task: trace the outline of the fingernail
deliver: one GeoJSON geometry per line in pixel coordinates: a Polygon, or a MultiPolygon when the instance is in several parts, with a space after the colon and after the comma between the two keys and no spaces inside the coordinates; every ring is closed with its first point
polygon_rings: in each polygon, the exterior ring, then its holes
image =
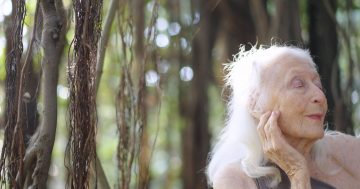
{"type": "Polygon", "coordinates": [[[277,111],[272,111],[271,116],[276,116],[277,115],[277,111]]]}

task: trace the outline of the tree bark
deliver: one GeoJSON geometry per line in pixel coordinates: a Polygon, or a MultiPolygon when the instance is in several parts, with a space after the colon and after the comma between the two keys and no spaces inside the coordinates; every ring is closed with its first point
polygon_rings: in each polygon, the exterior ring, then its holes
{"type": "MultiPolygon", "coordinates": [[[[99,47],[97,53],[96,71],[95,82],[95,86],[96,96],[98,91],[103,71],[103,70],[105,55],[108,43],[110,36],[111,27],[115,17],[117,11],[119,6],[118,7],[119,1],[117,0],[112,0],[109,7],[110,7],[105,18],[102,34],[99,40],[99,47]]],[[[95,161],[92,161],[92,172],[91,176],[93,177],[92,180],[97,180],[98,182],[93,184],[96,185],[101,189],[110,189],[110,184],[109,184],[100,160],[98,156],[97,156],[95,161]]]]}
{"type": "Polygon", "coordinates": [[[33,62],[31,62],[26,72],[24,88],[23,102],[22,116],[23,114],[22,120],[24,127],[24,142],[26,147],[28,146],[29,142],[29,140],[33,134],[34,134],[39,123],[39,112],[37,111],[38,99],[38,92],[40,89],[40,74],[34,69],[33,62]]]}
{"type": "MultiPolygon", "coordinates": [[[[134,60],[135,61],[132,67],[133,69],[133,81],[138,84],[138,91],[139,89],[138,97],[139,101],[138,104],[137,113],[142,123],[141,128],[140,141],[139,139],[140,145],[138,160],[139,171],[138,184],[137,189],[145,189],[149,187],[148,184],[150,177],[149,167],[151,155],[151,148],[149,144],[148,129],[146,126],[147,108],[145,101],[146,96],[147,92],[144,79],[145,71],[145,66],[150,57],[150,52],[146,51],[146,43],[144,39],[145,17],[145,2],[142,0],[132,0],[132,14],[134,19],[135,29],[134,60]]],[[[151,16],[153,19],[157,19],[157,12],[153,12],[151,16]]]]}
{"type": "MultiPolygon", "coordinates": [[[[231,60],[234,54],[238,53],[241,44],[251,44],[255,45],[256,41],[256,32],[259,31],[258,33],[259,40],[267,35],[267,29],[268,25],[266,13],[264,16],[262,11],[261,15],[266,17],[258,20],[254,19],[252,17],[252,12],[250,11],[251,5],[249,4],[259,1],[261,2],[262,0],[256,0],[252,1],[246,0],[233,1],[227,0],[229,1],[223,1],[219,4],[218,11],[220,11],[218,14],[221,19],[221,24],[223,24],[219,27],[223,29],[220,32],[225,39],[225,44],[226,48],[224,61],[231,60]],[[255,21],[261,21],[261,23],[255,23],[255,21]],[[263,31],[266,35],[259,33],[263,31]]],[[[260,6],[265,6],[261,4],[260,6]]]]}
{"type": "Polygon", "coordinates": [[[11,15],[5,18],[6,31],[6,50],[7,56],[6,60],[5,97],[6,101],[5,106],[5,127],[4,142],[2,147],[0,167],[0,178],[1,182],[7,182],[10,188],[20,188],[16,180],[16,176],[19,171],[22,172],[23,166],[22,159],[24,155],[24,150],[23,129],[18,122],[18,113],[22,113],[17,109],[18,101],[18,88],[19,80],[18,78],[21,66],[21,59],[23,51],[23,45],[22,41],[25,12],[25,1],[18,1],[12,0],[12,11],[11,15]]]}
{"type": "Polygon", "coordinates": [[[24,142],[27,148],[30,138],[35,132],[39,122],[38,120],[39,116],[37,109],[37,100],[39,87],[40,75],[35,70],[33,64],[33,58],[35,42],[39,39],[41,40],[42,22],[42,15],[40,10],[39,1],[37,1],[35,13],[35,19],[32,31],[31,37],[28,48],[26,52],[25,59],[21,69],[19,85],[18,108],[21,112],[18,116],[20,122],[24,132],[24,142]]]}
{"type": "Polygon", "coordinates": [[[70,166],[68,163],[68,178],[67,182],[70,188],[88,188],[92,184],[90,180],[91,170],[91,165],[96,159],[96,141],[97,123],[96,100],[96,71],[98,43],[101,33],[101,20],[102,0],[85,1],[79,0],[73,0],[75,25],[75,33],[73,43],[72,59],[68,63],[68,73],[70,90],[69,113],[69,127],[70,131],[66,153],[70,156],[70,166]]]}
{"type": "Polygon", "coordinates": [[[276,37],[274,38],[278,38],[283,42],[292,44],[296,44],[304,42],[303,41],[301,35],[300,17],[299,8],[299,4],[298,0],[289,1],[287,0],[277,0],[275,1],[276,9],[276,14],[273,20],[272,27],[270,30],[271,36],[269,36],[268,40],[271,41],[271,38],[276,37]]]}
{"type": "Polygon", "coordinates": [[[206,0],[202,0],[199,5],[200,17],[199,30],[194,37],[192,47],[192,67],[194,72],[194,76],[189,91],[187,92],[191,99],[187,103],[186,108],[182,108],[183,110],[187,125],[184,129],[182,137],[183,139],[183,169],[182,173],[184,184],[184,188],[203,189],[207,187],[206,177],[203,171],[205,169],[207,161],[207,156],[210,148],[209,119],[209,106],[208,87],[210,83],[212,70],[212,63],[211,52],[215,42],[217,31],[217,17],[213,13],[213,9],[208,9],[210,3],[206,0]]]}
{"type": "Polygon", "coordinates": [[[254,21],[254,23],[258,40],[261,44],[267,41],[268,39],[270,27],[270,21],[271,23],[270,16],[266,9],[266,0],[246,0],[249,2],[250,6],[251,14],[254,21]]]}
{"type": "Polygon", "coordinates": [[[48,176],[48,172],[51,161],[51,155],[54,143],[57,123],[57,96],[58,68],[65,43],[66,25],[66,18],[61,0],[54,1],[50,0],[41,0],[40,5],[43,17],[43,29],[41,41],[42,46],[44,49],[44,56],[41,62],[43,70],[43,103],[44,107],[43,114],[42,123],[32,138],[28,148],[24,159],[25,165],[25,170],[27,171],[26,180],[27,187],[34,188],[46,188],[46,184],[48,176]],[[34,169],[32,170],[34,163],[35,165],[34,169]]]}
{"type": "Polygon", "coordinates": [[[324,1],[314,1],[308,0],[309,19],[309,27],[310,45],[309,43],[310,50],[319,69],[319,72],[323,80],[322,82],[327,96],[329,112],[327,116],[327,120],[329,129],[335,129],[340,131],[349,133],[352,128],[351,119],[351,112],[344,99],[343,93],[340,88],[339,71],[337,59],[338,45],[338,41],[335,18],[330,13],[335,13],[336,9],[336,0],[325,1],[331,10],[328,11],[324,1]]]}
{"type": "Polygon", "coordinates": [[[266,8],[267,0],[253,0],[250,4],[250,9],[252,13],[254,20],[256,28],[256,32],[259,39],[260,44],[272,44],[275,42],[279,43],[294,44],[296,45],[303,42],[301,35],[300,17],[299,10],[299,4],[298,0],[291,1],[285,0],[275,0],[274,3],[276,10],[275,15],[270,16],[266,8]]]}
{"type": "Polygon", "coordinates": [[[111,27],[117,11],[119,6],[119,0],[112,0],[110,4],[110,7],[105,19],[105,23],[103,28],[102,35],[99,42],[99,46],[97,54],[96,76],[95,87],[96,85],[96,93],[97,93],[100,83],[103,70],[103,66],[105,57],[106,50],[110,35],[111,27]]]}
{"type": "Polygon", "coordinates": [[[194,75],[191,87],[186,90],[186,85],[180,85],[180,112],[184,117],[187,125],[183,132],[183,170],[182,174],[184,182],[184,188],[195,188],[193,189],[207,188],[206,178],[204,172],[206,165],[207,156],[210,146],[209,141],[210,137],[209,130],[209,106],[208,87],[213,80],[212,63],[212,52],[216,40],[221,36],[225,43],[225,61],[229,60],[233,54],[237,53],[239,48],[240,44],[252,42],[255,43],[255,28],[249,8],[249,0],[243,0],[241,1],[222,1],[217,4],[216,2],[208,3],[205,1],[201,1],[200,5],[200,17],[199,30],[196,34],[193,41],[192,66],[194,71],[194,75]],[[209,9],[209,4],[215,5],[209,9]],[[185,98],[188,96],[190,99],[185,98]]]}

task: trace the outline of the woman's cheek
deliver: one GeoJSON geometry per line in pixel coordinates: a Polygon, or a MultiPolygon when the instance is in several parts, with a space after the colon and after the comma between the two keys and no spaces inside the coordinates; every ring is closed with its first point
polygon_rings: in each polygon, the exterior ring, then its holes
{"type": "Polygon", "coordinates": [[[295,124],[295,120],[297,120],[293,115],[294,112],[290,111],[292,110],[280,110],[280,115],[278,121],[278,125],[281,130],[284,134],[286,134],[290,135],[293,129],[292,129],[296,123],[295,124]]]}

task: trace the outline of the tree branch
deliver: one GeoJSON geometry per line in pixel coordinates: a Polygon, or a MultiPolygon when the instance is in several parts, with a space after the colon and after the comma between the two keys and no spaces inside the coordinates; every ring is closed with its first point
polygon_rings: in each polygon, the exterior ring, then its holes
{"type": "Polygon", "coordinates": [[[43,100],[44,107],[42,123],[32,138],[24,158],[24,168],[30,172],[30,166],[35,164],[31,177],[33,182],[28,181],[30,176],[28,174],[26,184],[31,184],[31,186],[25,186],[21,188],[46,188],[46,184],[48,176],[48,173],[51,161],[51,156],[55,138],[57,119],[57,95],[58,71],[62,53],[65,45],[66,23],[65,11],[61,0],[50,1],[48,0],[40,0],[40,5],[43,16],[43,27],[41,41],[42,46],[44,49],[44,55],[41,62],[43,73],[43,100]]]}
{"type": "MultiPolygon", "coordinates": [[[[32,55],[33,45],[35,41],[35,37],[37,26],[36,21],[38,16],[39,8],[39,0],[37,0],[35,14],[35,20],[30,43],[26,56],[25,61],[21,69],[19,85],[17,105],[17,112],[16,125],[14,130],[15,132],[15,137],[17,133],[20,133],[22,137],[21,138],[23,138],[23,134],[20,130],[22,126],[21,119],[22,121],[22,111],[23,102],[22,97],[23,99],[24,81],[25,71],[30,62],[30,56],[32,55]]],[[[21,186],[23,182],[23,171],[22,163],[17,173],[17,177],[16,179],[21,186]]],[[[14,149],[15,141],[15,140],[19,140],[19,138],[13,137],[12,145],[12,149],[14,149]]],[[[20,141],[22,146],[23,144],[24,146],[23,140],[21,139],[20,141]]]]}
{"type": "Polygon", "coordinates": [[[98,156],[96,156],[95,163],[93,160],[91,166],[92,166],[91,171],[91,176],[96,175],[97,183],[97,187],[94,188],[105,189],[109,189],[111,188],[107,179],[103,168],[101,164],[101,162],[98,156]],[[94,168],[95,166],[95,170],[94,168]]]}
{"type": "MultiPolygon", "coordinates": [[[[99,43],[97,54],[96,76],[95,79],[95,89],[96,95],[99,88],[100,83],[103,70],[104,61],[106,49],[109,40],[111,28],[116,12],[118,8],[119,1],[117,0],[112,0],[110,4],[110,8],[107,15],[106,14],[105,22],[101,37],[99,43]]],[[[96,175],[97,178],[99,182],[98,183],[100,188],[103,189],[110,189],[110,186],[107,179],[100,160],[98,156],[96,154],[96,162],[92,161],[91,165],[92,175],[96,175]]]]}
{"type": "Polygon", "coordinates": [[[95,84],[96,88],[96,92],[98,91],[99,85],[101,78],[103,70],[103,67],[106,49],[108,42],[109,39],[111,26],[113,22],[116,12],[118,8],[119,0],[112,0],[110,4],[110,11],[109,9],[107,16],[106,14],[105,24],[103,30],[102,35],[99,42],[99,46],[97,56],[96,75],[96,79],[95,84]]]}

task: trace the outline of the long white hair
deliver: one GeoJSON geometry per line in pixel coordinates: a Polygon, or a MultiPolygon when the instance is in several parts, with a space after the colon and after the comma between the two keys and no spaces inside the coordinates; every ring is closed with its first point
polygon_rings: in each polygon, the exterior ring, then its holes
{"type": "Polygon", "coordinates": [[[254,91],[260,89],[260,78],[262,70],[265,66],[284,52],[289,52],[301,58],[308,59],[312,66],[316,69],[314,64],[308,51],[299,48],[284,46],[278,46],[274,45],[267,48],[262,45],[258,48],[254,46],[250,50],[246,51],[244,46],[240,46],[240,52],[234,56],[234,61],[225,67],[228,72],[225,78],[225,84],[231,91],[230,99],[227,106],[227,120],[225,126],[222,131],[215,146],[210,154],[207,170],[207,175],[209,183],[211,186],[218,171],[230,164],[240,165],[243,172],[252,178],[258,178],[264,176],[268,177],[269,187],[276,187],[281,180],[280,172],[277,168],[266,164],[268,160],[265,158],[259,136],[257,132],[257,128],[258,120],[253,117],[250,112],[248,107],[249,99],[254,91]]]}

